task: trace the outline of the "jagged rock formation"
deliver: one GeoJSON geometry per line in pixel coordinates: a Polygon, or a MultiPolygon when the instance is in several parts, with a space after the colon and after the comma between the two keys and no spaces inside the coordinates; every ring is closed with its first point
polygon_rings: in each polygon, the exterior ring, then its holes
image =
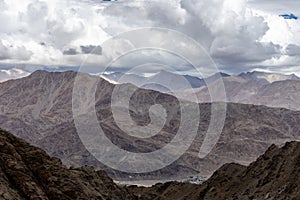
{"type": "Polygon", "coordinates": [[[171,182],[163,184],[158,184],[152,187],[148,188],[132,186],[128,187],[130,190],[142,200],[153,200],[158,199],[163,200],[172,199],[183,200],[183,199],[190,200],[196,199],[199,200],[220,200],[218,199],[230,200],[234,199],[239,200],[247,199],[286,200],[286,199],[295,200],[300,199],[300,142],[291,142],[280,148],[274,145],[271,146],[264,155],[260,156],[257,160],[248,166],[248,167],[236,164],[226,164],[216,171],[210,179],[200,186],[184,183],[171,182]]]}
{"type": "MultiPolygon", "coordinates": [[[[82,144],[78,136],[74,125],[72,111],[72,91],[76,72],[51,73],[44,71],[38,71],[25,78],[8,81],[0,84],[0,121],[1,127],[43,149],[52,156],[60,158],[68,166],[77,166],[90,165],[100,169],[107,169],[93,157],[89,153],[82,144]]],[[[176,162],[164,169],[146,176],[150,179],[161,178],[184,178],[188,175],[199,173],[204,176],[208,176],[225,163],[232,162],[243,164],[248,164],[253,161],[267,149],[272,143],[279,144],[289,141],[300,139],[300,112],[291,111],[286,109],[279,109],[260,106],[233,104],[228,104],[227,118],[223,132],[219,141],[211,153],[203,160],[197,156],[210,120],[211,110],[211,104],[200,104],[200,124],[197,137],[188,151],[176,162]]],[[[133,152],[149,152],[160,148],[166,144],[174,137],[180,123],[180,115],[178,101],[172,96],[149,90],[138,89],[131,99],[130,110],[133,120],[142,125],[149,123],[149,107],[156,103],[164,105],[169,114],[165,126],[161,132],[155,136],[148,139],[140,139],[129,136],[117,126],[112,115],[110,103],[112,92],[115,86],[107,81],[100,79],[96,97],[96,106],[99,122],[109,139],[121,148],[133,152]]],[[[113,178],[128,179],[129,175],[120,174],[114,171],[107,170],[113,178]]],[[[125,93],[134,86],[128,84],[121,87],[125,93]]]]}
{"type": "Polygon", "coordinates": [[[29,144],[23,140],[16,137],[7,132],[0,130],[0,200],[21,200],[25,199],[36,200],[67,200],[84,199],[88,200],[93,199],[101,199],[105,200],[110,199],[136,199],[133,195],[129,193],[126,189],[118,187],[107,175],[104,171],[95,171],[93,167],[86,167],[67,169],[58,158],[50,157],[42,150],[29,144]]]}

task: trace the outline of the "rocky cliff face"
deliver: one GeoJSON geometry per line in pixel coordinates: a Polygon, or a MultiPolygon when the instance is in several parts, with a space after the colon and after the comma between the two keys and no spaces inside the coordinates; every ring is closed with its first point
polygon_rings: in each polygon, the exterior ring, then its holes
{"type": "Polygon", "coordinates": [[[96,199],[134,199],[136,198],[125,189],[121,188],[114,184],[104,171],[95,171],[93,167],[89,167],[73,168],[69,169],[64,166],[58,158],[50,157],[42,150],[29,144],[23,140],[16,137],[7,132],[0,130],[0,199],[9,200],[21,200],[25,199],[38,200],[51,200],[96,199]]]}
{"type": "Polygon", "coordinates": [[[283,200],[288,199],[295,200],[300,199],[300,170],[299,166],[300,162],[300,142],[291,142],[280,148],[274,145],[273,145],[268,149],[266,153],[261,156],[254,162],[247,167],[233,163],[224,165],[214,173],[212,177],[200,186],[190,184],[171,182],[163,184],[158,184],[150,188],[147,188],[132,186],[128,188],[143,200],[158,199],[162,200],[173,199],[186,199],[191,200],[196,199],[211,200],[228,199],[226,200],[238,199],[265,199],[272,200],[270,199],[283,200]]]}
{"type": "MultiPolygon", "coordinates": [[[[72,91],[76,72],[51,73],[43,71],[38,71],[25,78],[8,81],[0,84],[0,121],[1,127],[43,149],[52,156],[60,158],[68,166],[77,166],[90,165],[100,169],[106,169],[113,178],[128,179],[129,174],[121,174],[108,169],[91,156],[82,144],[78,136],[74,125],[72,111],[72,91]]],[[[162,178],[180,178],[192,174],[199,173],[204,176],[211,175],[214,171],[225,163],[232,162],[243,164],[248,164],[256,159],[260,155],[273,143],[280,145],[287,141],[300,139],[300,112],[296,112],[285,109],[280,109],[249,105],[229,104],[225,126],[219,141],[211,153],[203,160],[197,156],[210,120],[211,112],[211,104],[200,104],[200,124],[197,137],[188,151],[176,162],[164,169],[144,176],[149,179],[162,178]]],[[[180,121],[179,105],[177,99],[169,95],[149,90],[138,89],[131,99],[130,106],[130,112],[133,119],[136,123],[141,125],[149,123],[149,107],[156,103],[164,105],[168,113],[167,122],[159,134],[148,139],[140,139],[129,136],[117,126],[112,115],[110,102],[114,85],[100,78],[96,98],[96,106],[99,122],[109,139],[121,148],[133,152],[149,152],[160,148],[172,140],[177,131],[180,121]]],[[[122,85],[123,93],[135,86],[130,85],[122,85]]]]}

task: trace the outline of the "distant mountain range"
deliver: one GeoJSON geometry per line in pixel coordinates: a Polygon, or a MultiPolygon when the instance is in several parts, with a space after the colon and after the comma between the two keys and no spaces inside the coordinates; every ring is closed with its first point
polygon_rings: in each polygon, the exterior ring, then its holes
{"type": "Polygon", "coordinates": [[[139,85],[144,82],[145,83],[147,82],[162,83],[162,84],[171,82],[175,84],[178,84],[177,88],[181,89],[185,88],[179,84],[183,85],[181,79],[186,79],[190,84],[191,88],[198,88],[215,81],[220,77],[224,78],[233,77],[239,77],[248,80],[267,83],[272,83],[277,81],[294,80],[300,80],[300,78],[294,74],[288,75],[281,74],[277,73],[273,73],[259,72],[257,71],[242,73],[238,75],[231,75],[221,72],[217,74],[205,78],[201,78],[189,75],[183,75],[162,70],[157,73],[151,76],[146,77],[144,76],[134,74],[130,74],[119,72],[115,72],[108,74],[103,74],[103,78],[104,77],[117,83],[130,83],[135,85],[139,85]]]}
{"type": "MultiPolygon", "coordinates": [[[[29,76],[21,79],[11,80],[0,84],[0,121],[1,127],[39,147],[43,148],[51,155],[62,159],[63,163],[69,166],[75,166],[92,165],[99,169],[105,169],[113,178],[127,180],[135,174],[126,174],[111,170],[99,162],[86,150],[78,136],[74,125],[72,109],[72,94],[74,82],[77,72],[56,72],[36,71],[29,76]]],[[[219,141],[210,154],[202,160],[197,156],[211,117],[211,103],[198,104],[200,108],[200,123],[196,139],[188,151],[176,162],[164,169],[148,174],[140,174],[145,178],[153,179],[158,178],[181,178],[191,174],[199,173],[204,176],[209,176],[220,166],[229,162],[236,162],[242,164],[248,164],[256,159],[260,155],[273,143],[280,145],[287,141],[300,140],[300,112],[279,108],[270,108],[263,106],[228,104],[227,115],[225,126],[219,141]]],[[[133,138],[119,128],[115,122],[111,109],[111,96],[115,85],[101,78],[100,79],[95,98],[98,119],[107,137],[121,148],[133,152],[149,152],[159,149],[170,141],[177,132],[181,119],[178,101],[175,97],[152,90],[139,89],[130,84],[121,84],[121,91],[125,93],[132,89],[138,89],[130,101],[130,112],[133,120],[140,125],[149,123],[150,119],[148,109],[151,105],[162,104],[168,113],[165,127],[155,136],[147,139],[133,138]]],[[[196,104],[187,101],[187,106],[196,104]]],[[[282,82],[273,82],[277,84],[282,82]]],[[[90,77],[99,78],[94,76],[90,77]]]]}
{"type": "Polygon", "coordinates": [[[272,83],[277,81],[294,80],[300,80],[300,78],[294,74],[289,75],[285,75],[276,73],[271,73],[259,72],[256,71],[252,72],[242,73],[238,76],[247,80],[258,81],[265,81],[269,83],[272,83]]]}
{"type": "Polygon", "coordinates": [[[149,77],[144,77],[132,74],[114,73],[105,76],[108,80],[112,80],[116,83],[130,83],[144,88],[171,94],[173,92],[165,86],[172,84],[172,86],[177,92],[181,98],[191,101],[190,95],[196,93],[197,97],[197,103],[206,103],[212,101],[207,86],[208,84],[211,88],[220,86],[217,81],[223,81],[225,87],[227,98],[227,102],[260,105],[264,105],[272,107],[281,107],[296,110],[300,110],[300,78],[294,74],[290,75],[286,75],[275,73],[256,72],[258,71],[243,73],[233,76],[223,73],[206,78],[205,80],[200,78],[187,75],[181,75],[165,71],[161,71],[154,75],[149,77]],[[150,84],[141,85],[141,82],[149,82],[150,84]],[[221,76],[223,80],[219,80],[221,76]],[[190,85],[186,85],[187,81],[190,85]]]}
{"type": "Polygon", "coordinates": [[[104,75],[103,76],[110,80],[111,80],[117,83],[130,83],[143,88],[150,89],[163,92],[170,91],[170,90],[165,87],[165,85],[169,85],[171,83],[173,87],[177,90],[186,89],[190,87],[197,88],[202,86],[206,84],[205,83],[204,80],[199,78],[187,75],[181,75],[161,70],[161,71],[154,75],[149,77],[139,76],[141,75],[130,74],[126,74],[118,72],[113,73],[104,75]],[[187,81],[190,85],[186,85],[186,80],[187,81]]]}
{"type": "Polygon", "coordinates": [[[171,90],[165,87],[171,84],[175,90],[181,90],[191,88],[198,88],[206,85],[206,82],[210,83],[216,80],[220,77],[227,77],[231,75],[223,73],[217,74],[209,77],[205,79],[189,75],[182,75],[163,70],[162,70],[157,73],[151,76],[147,77],[139,75],[133,74],[128,74],[119,72],[115,72],[110,74],[103,74],[102,76],[108,80],[112,82],[121,84],[128,83],[138,86],[142,88],[151,89],[162,92],[170,91],[171,90]],[[148,86],[151,85],[152,87],[148,86]]]}
{"type": "MultiPolygon", "coordinates": [[[[251,73],[243,73],[237,76],[231,76],[223,78],[223,80],[227,97],[227,102],[241,103],[245,104],[264,105],[271,107],[280,107],[289,109],[294,110],[300,110],[300,80],[298,76],[292,75],[271,74],[259,72],[253,72],[251,73]]],[[[198,101],[198,103],[209,102],[211,101],[207,86],[203,86],[192,90],[185,90],[180,93],[182,99],[190,99],[189,97],[191,93],[196,93],[198,101]]],[[[210,87],[218,87],[217,81],[210,84],[210,87]]]]}
{"type": "Polygon", "coordinates": [[[15,79],[24,77],[29,75],[30,73],[21,69],[16,68],[12,68],[10,69],[0,69],[0,82],[4,82],[11,79],[15,79]]]}

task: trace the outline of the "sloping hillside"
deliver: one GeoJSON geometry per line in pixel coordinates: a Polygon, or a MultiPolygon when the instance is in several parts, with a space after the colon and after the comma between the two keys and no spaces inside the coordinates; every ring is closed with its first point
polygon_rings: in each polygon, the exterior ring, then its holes
{"type": "Polygon", "coordinates": [[[214,200],[221,199],[276,199],[280,200],[291,199],[296,200],[300,198],[300,170],[299,166],[300,162],[300,142],[288,142],[284,147],[280,148],[274,145],[269,148],[265,154],[261,156],[254,162],[247,167],[233,163],[224,165],[213,174],[213,176],[202,185],[195,185],[187,183],[170,182],[163,184],[157,184],[149,188],[133,186],[125,187],[116,186],[104,171],[95,171],[93,167],[67,168],[63,165],[59,159],[48,156],[43,150],[37,148],[5,131],[0,130],[0,199],[9,200],[37,199],[50,200],[54,200],[58,199],[65,200],[81,199],[85,200],[96,199],[116,199],[133,200],[135,199],[146,200],[162,199],[161,200],[185,199],[189,200],[198,199],[214,200]]]}
{"type": "Polygon", "coordinates": [[[173,199],[182,200],[184,199],[189,200],[215,200],[224,199],[228,200],[237,199],[265,199],[269,200],[273,199],[280,200],[287,200],[285,199],[295,200],[300,199],[300,142],[291,142],[280,148],[274,145],[273,145],[261,156],[257,160],[247,167],[233,163],[224,165],[214,173],[212,177],[200,186],[184,183],[171,182],[163,184],[158,184],[150,188],[131,186],[129,188],[134,194],[140,197],[139,199],[148,200],[160,199],[161,200],[173,199]]]}
{"type": "Polygon", "coordinates": [[[7,132],[0,130],[0,199],[9,200],[37,199],[44,200],[52,200],[97,199],[101,199],[105,200],[110,199],[134,199],[134,196],[129,193],[126,189],[123,189],[114,184],[104,171],[95,171],[93,167],[86,167],[67,169],[58,158],[52,158],[46,154],[43,150],[33,146],[23,140],[16,137],[7,132]]]}

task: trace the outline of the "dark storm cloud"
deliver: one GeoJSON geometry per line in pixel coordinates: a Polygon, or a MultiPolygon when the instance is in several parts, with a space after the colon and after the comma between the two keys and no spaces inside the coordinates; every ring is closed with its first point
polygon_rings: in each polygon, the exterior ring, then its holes
{"type": "Polygon", "coordinates": [[[286,48],[287,55],[292,56],[300,56],[300,46],[295,45],[291,44],[286,48]]]}
{"type": "Polygon", "coordinates": [[[83,54],[90,54],[101,55],[102,53],[102,47],[98,45],[99,46],[93,45],[88,45],[86,46],[80,46],[81,50],[83,54]]]}
{"type": "Polygon", "coordinates": [[[63,52],[64,55],[76,55],[80,53],[74,48],[70,48],[64,51],[63,52]]]}
{"type": "Polygon", "coordinates": [[[88,54],[101,55],[102,54],[102,50],[101,46],[97,45],[99,46],[93,45],[85,45],[87,46],[81,45],[80,47],[80,51],[79,51],[75,48],[70,48],[64,51],[63,52],[64,55],[73,55],[84,54],[88,54]]]}

